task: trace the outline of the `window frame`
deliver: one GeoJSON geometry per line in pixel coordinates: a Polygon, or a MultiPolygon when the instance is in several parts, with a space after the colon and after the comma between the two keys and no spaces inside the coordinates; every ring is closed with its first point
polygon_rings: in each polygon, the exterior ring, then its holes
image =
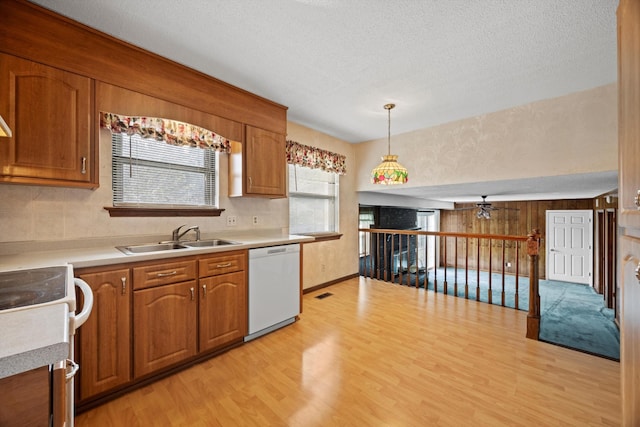
{"type": "MultiPolygon", "coordinates": [[[[334,182],[329,184],[334,185],[334,194],[332,195],[292,190],[292,183],[289,181],[289,229],[290,233],[300,235],[310,236],[314,237],[316,242],[321,241],[340,239],[342,235],[339,231],[340,229],[340,187],[339,183],[340,174],[333,172],[317,170],[321,172],[333,175],[334,182]],[[333,231],[296,232],[292,230],[291,223],[291,201],[295,199],[333,200],[333,231]]],[[[312,169],[289,162],[287,170],[287,177],[291,176],[291,168],[294,168],[294,175],[298,176],[295,168],[301,168],[312,169]]]]}

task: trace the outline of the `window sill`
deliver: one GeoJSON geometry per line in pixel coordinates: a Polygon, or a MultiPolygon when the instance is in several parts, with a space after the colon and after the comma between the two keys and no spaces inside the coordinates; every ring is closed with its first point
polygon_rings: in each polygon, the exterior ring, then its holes
{"type": "Polygon", "coordinates": [[[306,233],[300,234],[306,236],[313,237],[316,239],[312,242],[305,242],[305,244],[308,243],[322,242],[323,241],[338,240],[342,237],[342,233],[328,232],[320,232],[316,233],[306,233]]]}
{"type": "Polygon", "coordinates": [[[104,207],[105,210],[109,211],[110,217],[187,217],[220,216],[224,209],[208,208],[155,208],[133,207],[104,207]]]}

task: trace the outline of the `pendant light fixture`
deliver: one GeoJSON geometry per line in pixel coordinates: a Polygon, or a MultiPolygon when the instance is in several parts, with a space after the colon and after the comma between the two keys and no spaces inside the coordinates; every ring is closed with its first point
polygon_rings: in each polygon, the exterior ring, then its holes
{"type": "Polygon", "coordinates": [[[399,184],[405,184],[408,180],[408,170],[397,162],[398,155],[391,155],[390,144],[390,115],[391,111],[395,106],[395,104],[387,104],[383,106],[388,112],[388,154],[381,157],[382,161],[379,165],[372,170],[371,175],[371,183],[376,184],[390,185],[399,184]]]}

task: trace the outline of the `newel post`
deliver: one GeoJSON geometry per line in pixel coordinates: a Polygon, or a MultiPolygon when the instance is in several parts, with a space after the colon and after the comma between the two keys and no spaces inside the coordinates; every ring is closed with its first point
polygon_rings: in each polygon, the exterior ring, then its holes
{"type": "Polygon", "coordinates": [[[526,337],[531,339],[538,340],[539,336],[540,322],[540,306],[539,283],[539,262],[540,234],[539,229],[535,229],[528,235],[527,244],[527,253],[529,257],[529,309],[527,319],[527,328],[526,337]]]}

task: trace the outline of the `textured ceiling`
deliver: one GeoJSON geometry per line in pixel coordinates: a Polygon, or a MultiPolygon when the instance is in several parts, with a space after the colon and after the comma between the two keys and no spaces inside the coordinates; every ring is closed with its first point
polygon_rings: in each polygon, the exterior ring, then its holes
{"type": "Polygon", "coordinates": [[[616,82],[616,0],[234,0],[34,0],[39,4],[114,36],[289,107],[288,116],[290,120],[350,142],[361,142],[386,136],[386,113],[382,106],[389,101],[398,104],[392,115],[392,133],[397,134],[616,82]]]}
{"type": "MultiPolygon", "coordinates": [[[[616,82],[616,0],[211,0],[32,0],[37,3],[92,27],[244,89],[289,107],[287,119],[353,143],[387,137],[387,119],[383,105],[390,102],[397,104],[392,114],[392,134],[398,134],[616,82]]],[[[496,194],[501,188],[492,189],[488,182],[486,194],[496,194]]]]}

